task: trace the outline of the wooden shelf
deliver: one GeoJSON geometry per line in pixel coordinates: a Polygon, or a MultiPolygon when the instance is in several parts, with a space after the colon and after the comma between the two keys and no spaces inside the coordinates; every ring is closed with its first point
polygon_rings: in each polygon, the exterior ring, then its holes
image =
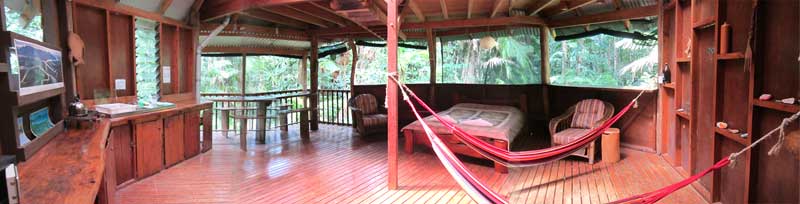
{"type": "Polygon", "coordinates": [[[662,87],[667,88],[673,90],[675,89],[675,83],[673,82],[674,83],[670,83],[662,84],[662,87]]]}
{"type": "Polygon", "coordinates": [[[694,29],[704,29],[713,26],[716,22],[716,20],[712,18],[708,18],[710,19],[703,20],[699,22],[694,23],[693,26],[694,29]]]}
{"type": "Polygon", "coordinates": [[[690,118],[690,114],[686,112],[684,112],[676,111],[676,115],[687,120],[691,120],[690,118]]]}
{"type": "Polygon", "coordinates": [[[723,129],[716,127],[715,128],[715,132],[720,135],[724,136],[726,138],[734,141],[740,144],[745,146],[749,145],[747,138],[743,138],[739,135],[743,133],[744,132],[741,132],[737,134],[732,133],[728,130],[727,129],[723,129]]]}
{"type": "Polygon", "coordinates": [[[689,57],[680,57],[682,58],[677,58],[676,61],[678,63],[687,63],[691,62],[691,58],[689,57]]]}
{"type": "Polygon", "coordinates": [[[791,113],[795,113],[799,111],[800,111],[800,106],[796,105],[785,104],[777,102],[771,101],[764,101],[756,99],[754,99],[753,104],[755,106],[774,110],[791,113]]]}
{"type": "Polygon", "coordinates": [[[740,52],[733,52],[735,53],[718,54],[717,57],[718,60],[737,60],[744,59],[744,54],[740,52]]]}

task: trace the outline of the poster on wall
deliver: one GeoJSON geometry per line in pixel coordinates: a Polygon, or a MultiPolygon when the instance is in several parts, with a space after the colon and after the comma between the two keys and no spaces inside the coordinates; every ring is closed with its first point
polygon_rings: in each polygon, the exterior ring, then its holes
{"type": "Polygon", "coordinates": [[[12,73],[17,76],[15,88],[19,89],[19,95],[26,95],[63,87],[62,57],[60,51],[52,49],[33,43],[18,39],[14,39],[14,47],[12,50],[10,58],[11,58],[12,73]]]}
{"type": "Polygon", "coordinates": [[[55,125],[51,122],[49,114],[49,108],[45,107],[34,112],[30,114],[30,128],[33,135],[37,137],[41,136],[46,133],[49,129],[54,127],[55,125]]]}

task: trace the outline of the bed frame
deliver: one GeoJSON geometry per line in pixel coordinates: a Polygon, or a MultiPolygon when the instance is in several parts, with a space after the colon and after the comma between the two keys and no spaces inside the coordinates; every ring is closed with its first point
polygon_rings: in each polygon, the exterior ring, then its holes
{"type": "MultiPolygon", "coordinates": [[[[492,99],[467,99],[457,94],[453,94],[454,104],[463,103],[474,103],[492,105],[500,105],[511,106],[519,108],[523,114],[527,116],[527,95],[523,94],[519,96],[516,100],[492,99]]],[[[458,138],[451,134],[440,134],[442,141],[455,153],[475,158],[485,158],[477,152],[471,149],[464,144],[458,138]]],[[[405,138],[405,144],[404,149],[406,153],[413,154],[415,144],[421,144],[430,147],[431,145],[424,132],[409,130],[404,130],[403,134],[405,138]]],[[[510,145],[508,141],[482,137],[480,138],[498,147],[508,149],[510,145]]],[[[507,167],[494,161],[494,168],[496,172],[503,173],[507,173],[508,171],[507,167]]],[[[519,134],[523,135],[528,134],[527,120],[519,134]]]]}

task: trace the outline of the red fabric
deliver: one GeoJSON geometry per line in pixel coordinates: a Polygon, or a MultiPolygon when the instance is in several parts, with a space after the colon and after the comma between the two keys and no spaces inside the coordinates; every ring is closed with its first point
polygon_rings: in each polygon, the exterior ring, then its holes
{"type": "Polygon", "coordinates": [[[608,204],[631,203],[635,203],[650,204],[655,203],[660,200],[672,193],[698,180],[709,173],[724,167],[728,165],[731,162],[728,157],[724,158],[711,167],[703,171],[677,183],[671,185],[655,191],[642,194],[622,199],[610,203],[608,204]]]}

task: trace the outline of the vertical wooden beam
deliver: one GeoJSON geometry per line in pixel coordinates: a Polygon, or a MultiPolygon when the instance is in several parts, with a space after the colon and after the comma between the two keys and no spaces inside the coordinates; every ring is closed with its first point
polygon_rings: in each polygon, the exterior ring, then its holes
{"type": "Polygon", "coordinates": [[[550,110],[549,92],[548,87],[550,83],[550,77],[549,54],[549,32],[547,27],[543,26],[539,27],[540,39],[540,43],[541,71],[541,75],[543,106],[543,112],[546,120],[550,119],[550,110]]]}
{"type": "MultiPolygon", "coordinates": [[[[56,23],[57,27],[55,28],[49,28],[45,25],[45,29],[58,29],[58,36],[52,36],[60,39],[60,46],[65,48],[68,47],[68,38],[71,32],[73,32],[73,3],[69,0],[58,0],[56,8],[58,22],[56,23]]],[[[72,62],[71,58],[68,54],[64,54],[62,58],[63,67],[67,70],[63,75],[65,87],[65,95],[68,99],[72,99],[78,93],[77,88],[77,84],[75,78],[75,67],[72,62]]],[[[0,21],[5,25],[5,14],[0,14],[0,21]]],[[[47,42],[51,42],[51,36],[45,34],[44,39],[47,42]]],[[[50,23],[42,22],[46,25],[50,23]]],[[[2,30],[5,30],[5,26],[3,26],[2,30]]],[[[42,9],[46,12],[48,11],[46,10],[42,9]]]]}
{"type": "Polygon", "coordinates": [[[319,41],[318,36],[315,32],[311,37],[311,43],[310,50],[311,48],[310,65],[311,65],[310,70],[311,83],[310,88],[310,102],[311,112],[310,125],[310,129],[316,131],[319,127],[319,117],[318,104],[319,100],[318,91],[318,76],[319,66],[318,59],[319,41]]]}
{"type": "Polygon", "coordinates": [[[427,28],[426,31],[426,37],[428,44],[427,43],[429,53],[430,75],[429,81],[430,85],[429,92],[430,90],[430,97],[429,102],[431,106],[436,107],[436,96],[435,92],[436,86],[437,60],[436,62],[437,54],[436,43],[435,36],[431,28],[427,28]]]}
{"type": "MultiPolygon", "coordinates": [[[[388,160],[388,189],[397,189],[398,185],[398,120],[398,88],[396,83],[390,79],[387,79],[386,98],[388,117],[388,160]]],[[[387,34],[387,41],[388,57],[387,72],[392,73],[397,73],[398,32],[399,28],[396,27],[398,10],[396,0],[386,0],[388,13],[387,34]]]]}
{"type": "Polygon", "coordinates": [[[351,51],[352,57],[351,67],[350,80],[350,90],[351,96],[355,96],[354,88],[355,84],[356,69],[358,60],[358,49],[353,38],[348,39],[348,46],[350,46],[352,53],[351,51]]]}
{"type": "Polygon", "coordinates": [[[468,0],[467,5],[467,19],[471,19],[472,17],[473,12],[472,12],[474,5],[474,0],[468,0]]]}
{"type": "Polygon", "coordinates": [[[446,1],[444,0],[440,0],[440,4],[442,13],[444,19],[449,19],[449,15],[448,10],[446,3],[446,1]]]}
{"type": "Polygon", "coordinates": [[[240,83],[240,91],[242,96],[244,96],[246,92],[246,57],[246,53],[242,53],[241,56],[241,60],[242,60],[241,64],[240,83]]]}

